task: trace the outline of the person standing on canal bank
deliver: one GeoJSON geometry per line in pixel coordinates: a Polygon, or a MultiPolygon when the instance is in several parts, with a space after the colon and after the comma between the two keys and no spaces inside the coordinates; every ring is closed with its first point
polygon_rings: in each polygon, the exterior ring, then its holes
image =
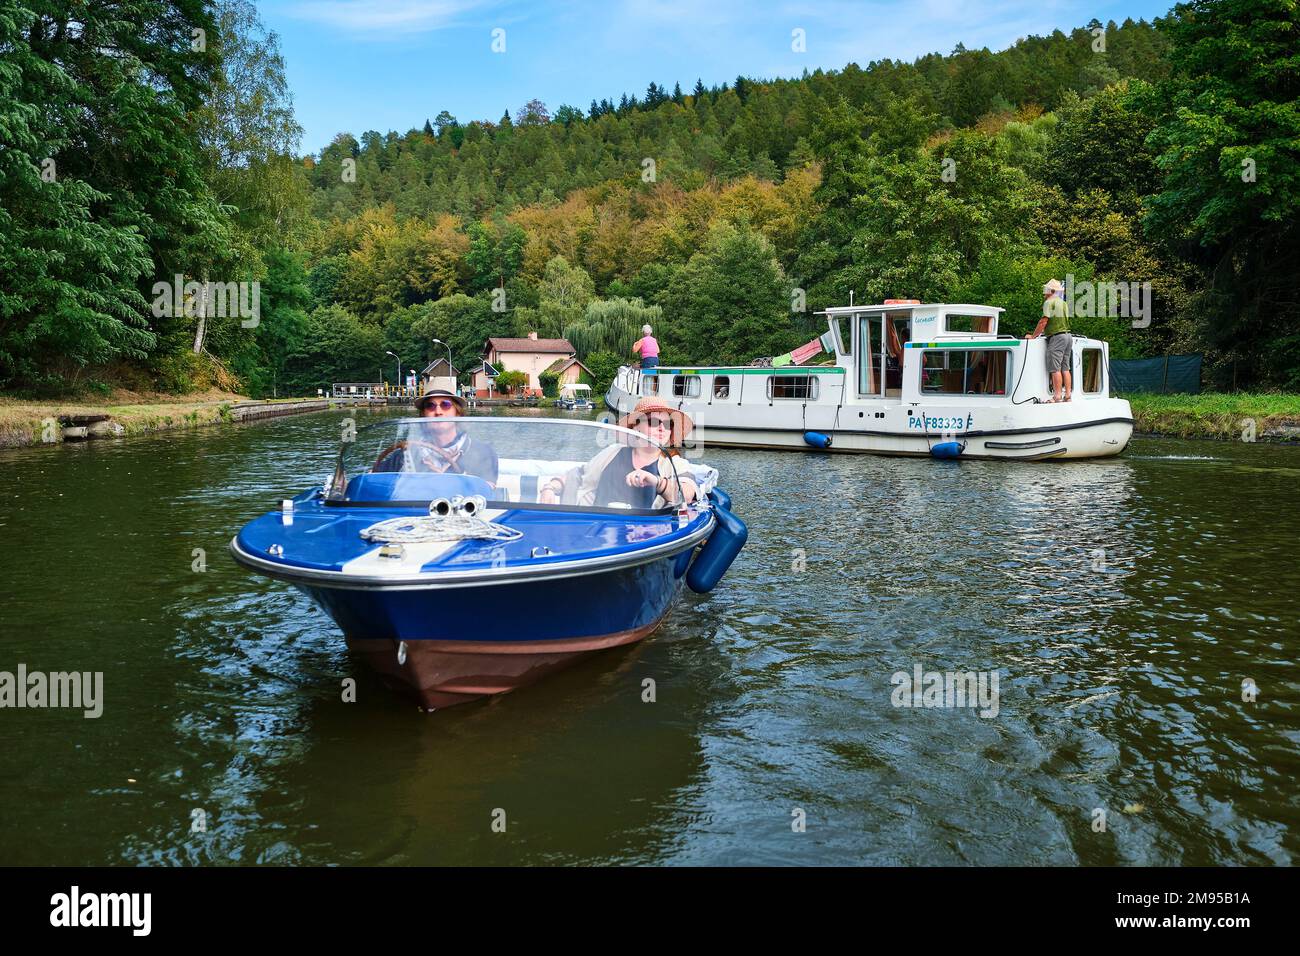
{"type": "Polygon", "coordinates": [[[632,351],[640,357],[642,369],[656,368],[659,363],[659,344],[652,334],[652,327],[647,324],[642,327],[643,337],[633,344],[632,351]]]}
{"type": "Polygon", "coordinates": [[[495,487],[499,470],[498,457],[491,445],[474,439],[459,427],[456,418],[465,414],[466,404],[462,397],[443,389],[430,389],[416,401],[416,408],[422,418],[427,419],[427,432],[432,441],[421,439],[410,440],[379,462],[373,470],[378,472],[399,471],[426,471],[473,475],[483,479],[495,487]]]}
{"type": "Polygon", "coordinates": [[[1069,309],[1061,294],[1064,286],[1057,280],[1052,278],[1043,288],[1043,315],[1034,331],[1026,335],[1027,340],[1047,335],[1046,354],[1047,368],[1053,393],[1052,402],[1070,401],[1072,393],[1072,337],[1069,325],[1069,309]]]}

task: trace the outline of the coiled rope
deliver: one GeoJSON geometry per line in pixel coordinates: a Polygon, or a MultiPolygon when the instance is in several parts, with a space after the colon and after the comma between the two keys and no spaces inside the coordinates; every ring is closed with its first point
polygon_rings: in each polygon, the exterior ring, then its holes
{"type": "Polygon", "coordinates": [[[394,518],[381,521],[362,530],[360,534],[364,540],[377,543],[418,543],[439,541],[478,540],[501,542],[515,541],[522,537],[522,532],[475,516],[462,513],[439,515],[431,512],[428,516],[394,518]]]}

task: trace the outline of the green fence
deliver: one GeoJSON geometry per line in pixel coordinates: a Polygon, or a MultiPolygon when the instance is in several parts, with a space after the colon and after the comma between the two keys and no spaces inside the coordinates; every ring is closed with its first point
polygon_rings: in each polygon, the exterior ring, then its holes
{"type": "Polygon", "coordinates": [[[1186,394],[1199,394],[1201,390],[1201,374],[1202,356],[1198,354],[1185,355],[1170,355],[1158,358],[1131,360],[1116,359],[1110,362],[1111,387],[1113,392],[1120,394],[1142,392],[1165,394],[1181,393],[1186,394]]]}

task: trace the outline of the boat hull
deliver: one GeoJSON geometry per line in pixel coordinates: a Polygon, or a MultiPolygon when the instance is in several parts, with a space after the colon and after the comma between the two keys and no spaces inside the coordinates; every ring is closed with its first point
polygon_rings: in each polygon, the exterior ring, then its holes
{"type": "Polygon", "coordinates": [[[426,709],[439,709],[518,689],[593,653],[639,641],[657,629],[677,596],[693,551],[636,566],[538,581],[434,590],[363,590],[298,585],[341,627],[348,645],[392,685],[413,695],[426,709]]]}
{"type": "MultiPolygon", "coordinates": [[[[1134,430],[1129,402],[1111,398],[1083,398],[1067,404],[979,405],[915,405],[893,400],[837,406],[754,402],[742,406],[714,404],[706,401],[674,400],[697,424],[691,441],[698,445],[776,450],[823,451],[898,456],[929,457],[934,446],[951,440],[963,444],[962,459],[1047,460],[1102,458],[1120,454],[1127,446],[1134,430]],[[806,437],[810,432],[829,437],[829,445],[816,445],[806,437]]],[[[618,415],[627,414],[638,399],[614,384],[606,395],[607,406],[618,415]]]]}

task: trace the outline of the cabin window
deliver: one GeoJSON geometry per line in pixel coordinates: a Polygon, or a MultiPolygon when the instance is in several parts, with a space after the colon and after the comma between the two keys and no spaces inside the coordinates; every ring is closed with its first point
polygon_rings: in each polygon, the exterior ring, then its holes
{"type": "Polygon", "coordinates": [[[713,395],[714,399],[723,400],[729,399],[730,381],[730,376],[715,376],[713,383],[713,395]]]}
{"type": "Polygon", "coordinates": [[[852,355],[852,331],[851,326],[846,326],[844,317],[836,317],[831,320],[831,327],[839,353],[845,356],[852,355]]]}
{"type": "Polygon", "coordinates": [[[921,392],[931,394],[992,395],[1005,395],[1011,360],[1010,351],[1001,349],[928,349],[923,351],[921,371],[921,392]]]}
{"type": "Polygon", "coordinates": [[[1082,352],[1082,389],[1084,393],[1098,394],[1102,392],[1102,350],[1098,348],[1084,348],[1082,352]]]}
{"type": "Polygon", "coordinates": [[[990,316],[959,314],[946,314],[945,319],[945,331],[949,333],[988,333],[992,331],[992,320],[990,316]]]}
{"type": "Polygon", "coordinates": [[[873,345],[872,325],[876,325],[879,332],[880,313],[858,315],[858,335],[859,377],[858,390],[860,395],[875,395],[880,393],[879,372],[879,355],[873,345]]]}
{"type": "Polygon", "coordinates": [[[642,375],[642,381],[641,396],[658,396],[658,376],[653,374],[642,375]]]}
{"type": "Polygon", "coordinates": [[[684,398],[698,398],[701,393],[701,378],[697,375],[674,375],[672,385],[672,391],[673,397],[684,398]]]}
{"type": "Polygon", "coordinates": [[[817,377],[812,375],[776,375],[768,377],[768,399],[785,399],[816,400],[818,396],[818,386],[817,377]]]}

